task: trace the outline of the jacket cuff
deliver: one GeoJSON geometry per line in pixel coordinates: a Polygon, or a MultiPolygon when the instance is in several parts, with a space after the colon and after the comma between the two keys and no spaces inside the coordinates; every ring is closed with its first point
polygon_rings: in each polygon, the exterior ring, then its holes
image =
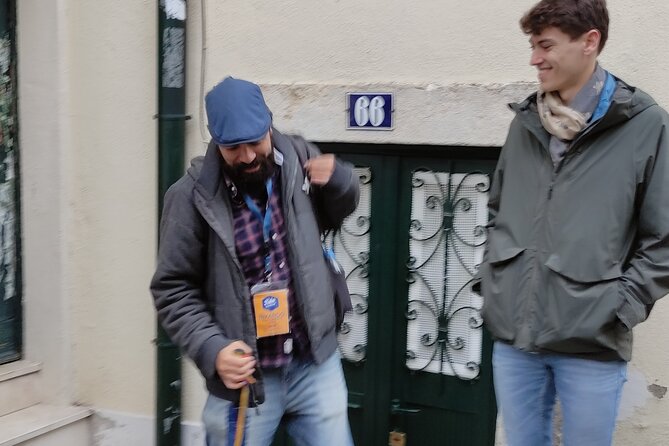
{"type": "Polygon", "coordinates": [[[624,301],[622,305],[618,310],[616,314],[618,318],[625,326],[629,330],[646,319],[646,310],[644,306],[632,298],[624,295],[624,301]]]}
{"type": "Polygon", "coordinates": [[[352,170],[346,168],[337,160],[335,163],[335,167],[333,172],[329,180],[326,184],[322,186],[323,191],[331,193],[335,193],[338,192],[343,193],[349,185],[351,180],[352,170]]]}
{"type": "Polygon", "coordinates": [[[219,352],[232,342],[221,335],[214,335],[206,340],[202,345],[195,361],[203,376],[207,379],[213,378],[216,374],[216,359],[219,352]]]}

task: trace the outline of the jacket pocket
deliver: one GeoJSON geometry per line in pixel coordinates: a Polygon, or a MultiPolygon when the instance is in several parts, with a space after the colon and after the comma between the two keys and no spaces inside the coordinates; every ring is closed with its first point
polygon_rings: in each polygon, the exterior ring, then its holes
{"type": "Polygon", "coordinates": [[[622,274],[620,264],[605,261],[609,256],[603,253],[588,261],[578,265],[577,260],[567,256],[562,256],[558,254],[551,254],[545,262],[545,266],[554,272],[576,282],[593,283],[620,278],[622,274]]]}
{"type": "Polygon", "coordinates": [[[622,302],[619,287],[620,270],[615,266],[609,268],[595,265],[589,269],[575,271],[569,268],[564,268],[550,259],[545,263],[547,273],[544,281],[545,285],[538,295],[543,320],[537,338],[536,343],[539,348],[562,353],[579,354],[599,353],[618,349],[621,333],[616,312],[622,302]]]}
{"type": "Polygon", "coordinates": [[[495,245],[489,244],[486,260],[481,266],[479,274],[481,278],[481,288],[484,299],[482,314],[486,326],[495,338],[510,342],[514,341],[516,328],[519,322],[515,319],[520,317],[521,311],[523,290],[526,286],[530,276],[530,263],[528,254],[524,248],[509,246],[501,250],[495,245]]]}
{"type": "Polygon", "coordinates": [[[492,265],[501,265],[510,261],[521,254],[525,250],[524,248],[516,247],[510,246],[512,247],[498,248],[496,249],[490,248],[488,254],[488,262],[492,265]]]}

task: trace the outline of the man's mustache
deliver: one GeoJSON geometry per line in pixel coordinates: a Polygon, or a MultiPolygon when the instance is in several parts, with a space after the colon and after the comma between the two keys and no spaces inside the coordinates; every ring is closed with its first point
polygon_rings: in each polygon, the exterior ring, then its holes
{"type": "Polygon", "coordinates": [[[255,158],[251,163],[247,163],[241,162],[236,165],[235,168],[238,172],[242,172],[247,170],[254,169],[260,165],[260,162],[258,158],[255,158]]]}

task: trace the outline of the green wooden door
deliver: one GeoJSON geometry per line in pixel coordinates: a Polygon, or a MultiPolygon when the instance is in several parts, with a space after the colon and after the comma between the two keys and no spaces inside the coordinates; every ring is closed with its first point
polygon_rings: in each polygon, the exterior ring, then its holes
{"type": "MultiPolygon", "coordinates": [[[[471,290],[472,280],[482,256],[487,218],[487,193],[497,153],[496,149],[465,149],[406,146],[319,144],[321,148],[353,163],[360,180],[361,194],[359,206],[334,238],[328,238],[345,270],[354,308],[347,316],[338,340],[349,393],[349,418],[356,446],[386,446],[392,430],[403,433],[409,446],[480,446],[493,444],[496,412],[491,373],[491,342],[483,327],[480,314],[481,298],[471,290]],[[480,159],[472,160],[472,153],[476,153],[480,159]]],[[[291,444],[282,434],[274,445],[291,444]]],[[[331,446],[322,438],[323,446],[331,446]]]]}
{"type": "Polygon", "coordinates": [[[359,155],[365,148],[356,147],[356,154],[347,153],[347,146],[325,146],[355,164],[361,179],[361,201],[358,209],[347,221],[333,242],[338,258],[348,272],[348,281],[353,297],[354,311],[347,316],[339,341],[349,392],[349,417],[357,445],[388,445],[390,432],[395,430],[412,446],[449,445],[490,445],[494,444],[495,409],[490,360],[492,343],[484,330],[480,314],[482,299],[472,289],[474,275],[482,258],[487,218],[487,194],[496,151],[482,151],[489,159],[470,160],[468,151],[387,147],[367,148],[371,154],[359,155]]]}
{"type": "Polygon", "coordinates": [[[21,351],[21,330],[20,267],[18,254],[20,250],[18,234],[18,197],[16,131],[14,30],[14,2],[9,0],[0,0],[0,363],[19,359],[21,351]]]}

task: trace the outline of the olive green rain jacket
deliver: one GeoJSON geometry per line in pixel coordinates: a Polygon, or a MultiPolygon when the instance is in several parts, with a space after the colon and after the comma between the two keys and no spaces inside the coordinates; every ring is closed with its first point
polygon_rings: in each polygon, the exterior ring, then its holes
{"type": "Polygon", "coordinates": [[[536,93],[520,104],[510,105],[516,114],[500,156],[491,186],[489,204],[491,218],[486,252],[480,272],[484,302],[483,314],[486,325],[494,337],[524,351],[558,353],[603,360],[631,360],[632,328],[647,318],[655,301],[669,293],[669,115],[645,93],[618,80],[611,104],[604,117],[590,125],[575,138],[561,164],[554,166],[549,151],[550,136],[544,129],[537,114],[536,93]]]}

